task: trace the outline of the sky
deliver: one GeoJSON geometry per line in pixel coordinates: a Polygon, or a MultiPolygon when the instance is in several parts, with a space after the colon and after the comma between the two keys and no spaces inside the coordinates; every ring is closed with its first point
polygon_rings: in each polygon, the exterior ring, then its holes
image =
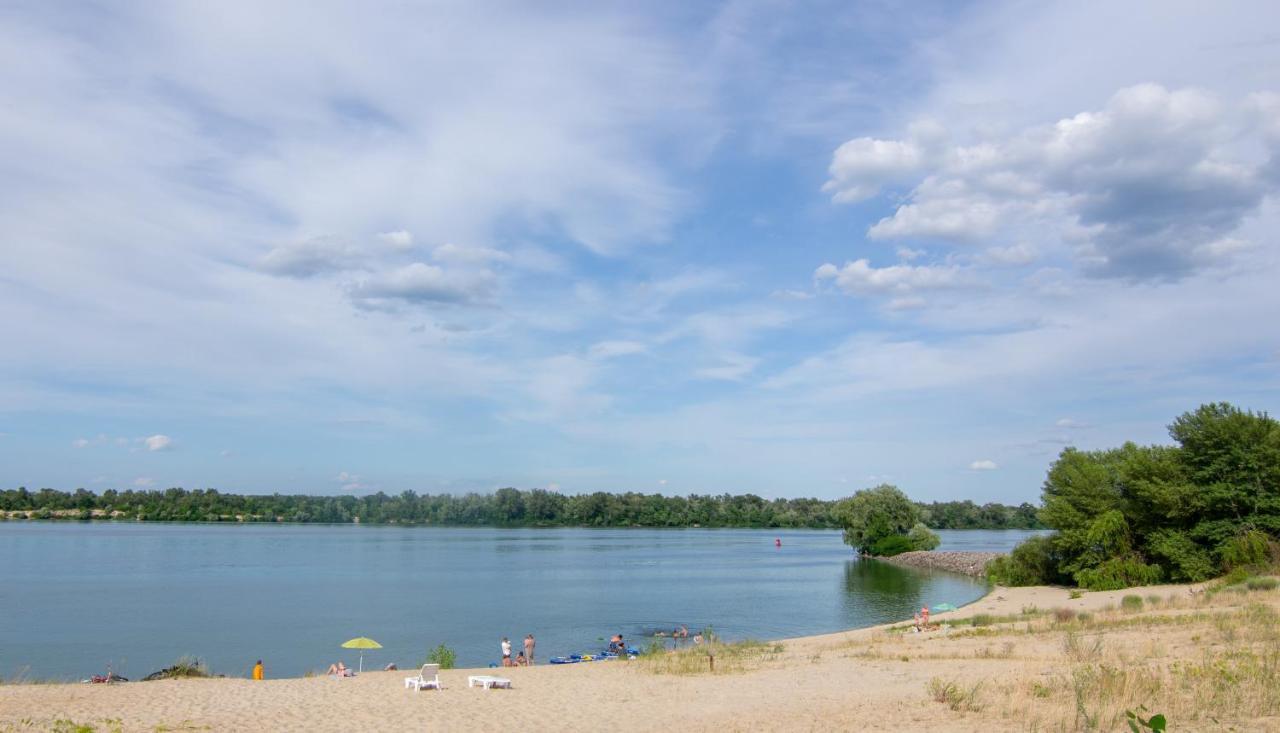
{"type": "Polygon", "coordinates": [[[836,498],[887,481],[919,500],[1036,501],[1047,467],[1063,448],[1165,442],[1172,418],[1211,400],[1274,413],[1280,402],[1280,10],[1274,2],[1134,2],[320,3],[7,2],[0,6],[0,488],[205,488],[252,493],[468,492],[504,487],[836,498]]]}

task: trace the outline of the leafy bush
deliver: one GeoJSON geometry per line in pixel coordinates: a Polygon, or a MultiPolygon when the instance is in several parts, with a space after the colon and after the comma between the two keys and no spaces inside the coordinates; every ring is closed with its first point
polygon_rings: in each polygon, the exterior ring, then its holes
{"type": "Polygon", "coordinates": [[[941,541],[939,536],[922,523],[916,523],[907,534],[907,537],[911,543],[914,550],[926,551],[933,550],[939,545],[941,541]]]}
{"type": "Polygon", "coordinates": [[[1150,549],[1155,559],[1163,560],[1162,565],[1169,569],[1169,579],[1178,582],[1199,582],[1210,579],[1217,574],[1217,569],[1208,551],[1199,545],[1184,532],[1173,530],[1161,530],[1152,534],[1150,541],[1150,549]]]}
{"type": "Polygon", "coordinates": [[[1144,602],[1141,596],[1130,594],[1123,597],[1121,601],[1121,609],[1127,612],[1136,612],[1142,610],[1144,602]]]}
{"type": "Polygon", "coordinates": [[[1134,586],[1149,585],[1159,583],[1162,577],[1162,569],[1157,565],[1150,565],[1133,556],[1109,559],[1093,568],[1087,568],[1076,572],[1075,579],[1080,586],[1089,590],[1118,590],[1134,586]]]}
{"type": "Polygon", "coordinates": [[[901,535],[892,535],[882,538],[875,542],[869,549],[869,554],[875,556],[884,557],[888,557],[896,555],[916,549],[913,543],[907,536],[901,535]]]}
{"type": "Polygon", "coordinates": [[[426,662],[432,664],[439,664],[441,669],[454,669],[456,662],[456,653],[444,644],[442,643],[435,648],[429,651],[426,662]]]}
{"type": "Polygon", "coordinates": [[[1218,549],[1223,568],[1230,571],[1239,568],[1250,569],[1260,569],[1271,565],[1272,551],[1270,538],[1263,532],[1256,530],[1248,530],[1223,542],[1218,549]]]}
{"type": "Polygon", "coordinates": [[[1023,586],[1051,584],[1062,581],[1057,566],[1060,559],[1052,537],[1038,536],[1029,539],[1018,545],[1009,556],[996,558],[987,567],[988,578],[993,582],[1008,586],[1023,586]]]}

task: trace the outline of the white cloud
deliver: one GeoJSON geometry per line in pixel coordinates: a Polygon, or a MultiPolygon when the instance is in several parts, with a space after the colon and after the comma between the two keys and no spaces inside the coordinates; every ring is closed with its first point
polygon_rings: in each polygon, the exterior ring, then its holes
{"type": "Polygon", "coordinates": [[[144,438],[140,439],[144,444],[147,450],[152,452],[163,451],[171,449],[173,445],[171,438],[165,435],[157,434],[144,438]]]}
{"type": "Polygon", "coordinates": [[[447,243],[435,248],[432,252],[432,259],[439,262],[476,265],[499,261],[507,261],[511,259],[509,255],[499,250],[482,247],[464,247],[451,243],[447,243]]]}
{"type": "Polygon", "coordinates": [[[870,198],[878,194],[882,185],[898,180],[916,173],[925,165],[925,153],[918,145],[910,141],[880,140],[862,136],[844,143],[835,151],[829,170],[831,178],[822,189],[831,192],[835,201],[842,203],[850,203],[870,198]]]}
{"type": "Polygon", "coordinates": [[[82,448],[86,447],[91,444],[90,440],[83,438],[79,438],[71,442],[74,448],[82,448]]]}
{"type": "Polygon", "coordinates": [[[1061,418],[1054,423],[1056,427],[1068,429],[1076,429],[1088,427],[1086,423],[1081,422],[1071,418],[1061,418]]]}
{"type": "Polygon", "coordinates": [[[398,250],[404,251],[412,248],[414,240],[412,234],[406,230],[395,230],[381,233],[377,236],[385,243],[398,250]]]}
{"type": "Polygon", "coordinates": [[[146,488],[155,484],[155,479],[148,477],[138,477],[132,482],[135,487],[142,488],[146,488]]]}
{"type": "Polygon", "coordinates": [[[972,471],[987,471],[996,470],[998,467],[994,461],[986,459],[972,461],[969,467],[972,471]]]}
{"type": "Polygon", "coordinates": [[[643,343],[625,340],[608,340],[598,342],[592,345],[588,351],[589,358],[599,360],[643,353],[648,349],[643,343]]]}
{"type": "Polygon", "coordinates": [[[846,294],[865,296],[891,294],[905,295],[916,292],[960,287],[970,284],[969,279],[963,271],[954,266],[932,265],[894,265],[881,268],[873,267],[866,258],[848,262],[842,269],[830,263],[823,264],[814,271],[814,279],[820,281],[832,281],[846,294]]]}
{"type": "Polygon", "coordinates": [[[304,278],[352,269],[357,265],[361,253],[358,248],[349,242],[333,237],[316,237],[275,247],[259,260],[259,269],[275,275],[304,278]]]}
{"type": "Polygon", "coordinates": [[[1195,88],[1171,90],[1157,84],[1141,84],[1117,90],[1103,108],[963,144],[947,144],[930,157],[920,155],[911,135],[901,141],[857,139],[840,147],[833,156],[833,177],[827,185],[838,201],[860,198],[881,184],[915,174],[906,200],[868,230],[869,238],[1009,242],[986,250],[985,260],[999,264],[1028,264],[1035,252],[1023,241],[1029,236],[1066,248],[1081,268],[1094,275],[1133,278],[1178,278],[1199,267],[1217,264],[1249,246],[1231,235],[1269,194],[1280,191],[1280,177],[1268,172],[1267,161],[1280,147],[1245,101],[1224,104],[1213,95],[1195,88]]]}
{"type": "Polygon", "coordinates": [[[898,247],[895,251],[895,253],[899,259],[905,262],[913,261],[925,255],[926,251],[919,249],[913,249],[909,247],[898,247]]]}
{"type": "Polygon", "coordinates": [[[1018,243],[1003,247],[992,247],[984,250],[980,257],[983,262],[996,265],[1019,266],[1028,265],[1039,259],[1039,253],[1031,246],[1025,243],[1018,243]]]}
{"type": "Polygon", "coordinates": [[[368,484],[364,483],[359,475],[345,471],[342,471],[332,479],[341,485],[340,490],[348,492],[353,492],[371,488],[368,484]]]}
{"type": "Polygon", "coordinates": [[[398,303],[419,304],[463,304],[489,300],[493,295],[497,284],[495,275],[487,270],[463,270],[447,271],[441,267],[420,262],[414,263],[357,281],[349,290],[349,294],[355,304],[368,308],[379,308],[398,303]]]}

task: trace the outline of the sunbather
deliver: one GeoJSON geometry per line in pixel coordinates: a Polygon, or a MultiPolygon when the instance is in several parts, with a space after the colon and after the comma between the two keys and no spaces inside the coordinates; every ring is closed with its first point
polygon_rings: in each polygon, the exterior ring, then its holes
{"type": "Polygon", "coordinates": [[[343,661],[339,661],[331,665],[325,674],[341,677],[353,676],[349,669],[345,667],[343,661]]]}

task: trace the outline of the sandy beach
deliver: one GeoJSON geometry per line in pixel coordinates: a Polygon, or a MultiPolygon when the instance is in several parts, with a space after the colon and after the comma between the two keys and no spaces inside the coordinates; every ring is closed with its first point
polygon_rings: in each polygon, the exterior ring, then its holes
{"type": "MultiPolygon", "coordinates": [[[[1280,592],[1270,590],[1209,593],[1190,586],[1161,586],[1137,590],[1145,600],[1143,610],[1121,609],[1122,598],[1136,591],[1088,593],[1074,600],[1064,588],[996,588],[980,601],[935,619],[952,622],[933,632],[913,633],[889,625],[767,644],[768,652],[736,672],[673,674],[640,660],[501,670],[514,684],[511,690],[468,689],[466,676],[495,670],[447,670],[441,674],[446,690],[417,692],[403,688],[404,672],[367,672],[352,679],[314,678],[268,680],[200,679],[117,684],[29,684],[0,686],[0,731],[49,730],[66,720],[102,731],[206,730],[225,731],[521,730],[728,731],[1074,730],[1084,728],[1071,686],[1079,690],[1079,669],[1103,663],[1137,665],[1148,678],[1219,653],[1238,655],[1274,642],[1275,625],[1249,621],[1275,618],[1280,592]],[[1224,630],[1238,618],[1238,630],[1224,630]],[[952,685],[954,697],[940,688],[952,685]]],[[[1163,685],[1124,684],[1113,700],[1099,698],[1097,729],[1114,730],[1104,724],[1130,703],[1183,716],[1196,715],[1176,693],[1178,679],[1163,685]]],[[[1280,720],[1250,711],[1267,712],[1270,702],[1236,704],[1230,713],[1252,730],[1280,730],[1280,720]]],[[[1203,716],[1197,724],[1185,721],[1179,730],[1217,729],[1203,716]]]]}

